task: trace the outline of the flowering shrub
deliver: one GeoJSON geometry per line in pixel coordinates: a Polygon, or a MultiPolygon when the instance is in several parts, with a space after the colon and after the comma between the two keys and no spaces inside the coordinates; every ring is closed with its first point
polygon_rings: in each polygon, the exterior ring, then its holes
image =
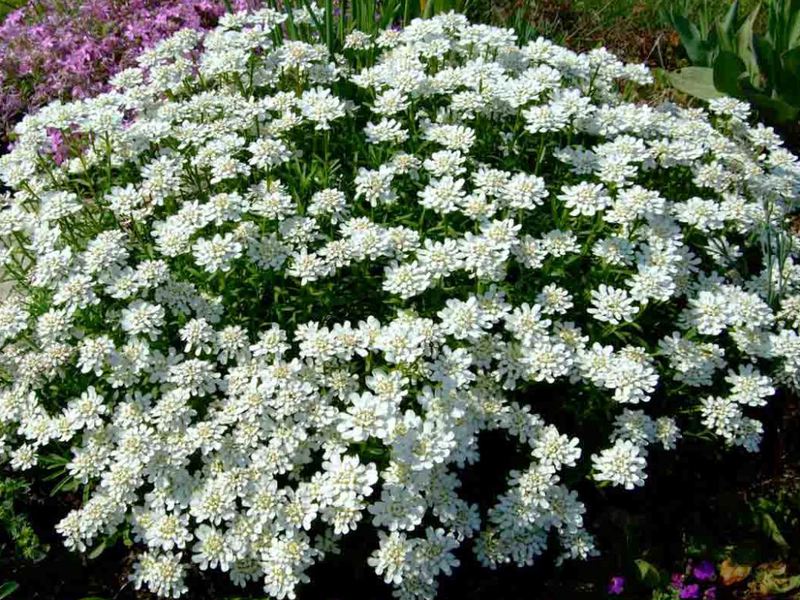
{"type": "Polygon", "coordinates": [[[12,191],[0,216],[5,270],[18,282],[0,308],[0,340],[5,384],[0,395],[1,450],[14,470],[62,461],[69,480],[84,488],[85,502],[57,525],[68,547],[84,551],[124,531],[141,549],[132,579],[163,597],[183,595],[188,565],[227,572],[236,585],[259,579],[273,598],[293,597],[307,570],[357,527],[375,528],[375,549],[368,562],[401,598],[434,598],[438,578],[460,564],[453,551],[468,539],[483,565],[529,565],[556,539],[559,561],[596,553],[578,495],[563,482],[591,477],[599,484],[632,489],[646,482],[648,454],[678,447],[682,435],[714,435],[724,444],[756,451],[762,431],[757,412],[778,385],[797,386],[800,359],[798,269],[783,218],[800,190],[800,167],[769,128],[747,125],[748,107],[732,99],[715,100],[706,110],[630,105],[618,93],[620,82],[649,83],[647,69],[622,63],[602,49],[579,55],[539,38],[519,48],[512,31],[468,23],[461,14],[444,15],[372,37],[352,31],[342,55],[330,56],[325,46],[280,39],[284,13],[267,10],[225,16],[210,33],[184,29],[146,53],[112,80],[113,91],[83,101],[51,104],[18,124],[19,142],[0,162],[0,176],[12,191]],[[527,465],[507,473],[508,486],[485,511],[459,482],[464,469],[480,459],[479,435],[490,429],[512,441],[527,465]],[[536,413],[548,404],[550,414],[569,413],[577,431],[558,429],[536,413]],[[575,434],[600,430],[606,443],[586,446],[575,434]]]}
{"type": "MultiPolygon", "coordinates": [[[[3,132],[7,132],[20,115],[55,99],[83,98],[105,90],[110,76],[135,64],[135,58],[141,51],[180,29],[187,27],[198,29],[212,27],[224,12],[225,6],[221,0],[84,0],[78,3],[65,3],[54,0],[34,0],[30,4],[11,13],[0,25],[0,118],[3,132]]],[[[253,1],[238,0],[232,4],[240,8],[255,6],[253,1]]]]}

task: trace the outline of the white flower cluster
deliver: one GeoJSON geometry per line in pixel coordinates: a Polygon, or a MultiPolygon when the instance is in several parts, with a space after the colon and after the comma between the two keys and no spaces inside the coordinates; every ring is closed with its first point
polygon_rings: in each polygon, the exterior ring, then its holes
{"type": "Polygon", "coordinates": [[[800,271],[783,218],[800,191],[800,166],[770,129],[746,123],[747,106],[725,99],[704,110],[627,103],[618,92],[620,80],[647,85],[647,69],[622,63],[602,48],[580,55],[539,38],[519,47],[512,31],[469,23],[461,14],[444,15],[372,38],[356,31],[347,38],[343,55],[330,56],[323,45],[279,40],[284,14],[265,10],[225,16],[212,32],[181,31],[140,57],[140,66],[118,74],[113,91],[92,99],[51,105],[21,122],[13,151],[0,159],[0,177],[11,190],[0,213],[1,264],[17,284],[0,306],[0,457],[16,469],[33,468],[44,450],[65,456],[65,477],[84,488],[87,500],[57,526],[68,547],[83,551],[124,529],[142,550],[132,579],[162,597],[183,595],[187,568],[220,569],[239,585],[260,580],[268,596],[293,599],[309,568],[353,529],[371,524],[378,532],[369,565],[405,599],[435,597],[438,577],[460,564],[453,552],[469,537],[481,563],[529,565],[557,537],[562,561],[597,552],[583,522],[585,506],[562,482],[562,469],[575,469],[627,490],[644,484],[648,451],[676,448],[683,431],[709,429],[730,445],[756,450],[763,430],[753,411],[782,386],[800,382],[800,271]],[[509,471],[507,490],[482,507],[460,477],[479,457],[479,435],[488,429],[506,436],[528,460],[527,468],[509,471]],[[531,408],[559,402],[585,426],[608,431],[608,445],[591,455],[531,408]],[[59,131],[70,156],[61,163],[52,149],[54,131],[59,131]],[[598,414],[617,414],[614,424],[598,421],[598,414]]]}

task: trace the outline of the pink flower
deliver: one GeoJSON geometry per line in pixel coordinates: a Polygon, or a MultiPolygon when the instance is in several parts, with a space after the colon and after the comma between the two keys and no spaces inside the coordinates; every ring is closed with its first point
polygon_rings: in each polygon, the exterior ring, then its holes
{"type": "MultiPolygon", "coordinates": [[[[56,98],[85,97],[107,90],[109,79],[118,72],[135,64],[136,56],[181,28],[205,29],[213,27],[225,10],[224,0],[129,0],[125,2],[114,0],[84,0],[77,5],[56,0],[39,0],[11,13],[0,26],[0,72],[4,73],[0,85],[0,115],[2,131],[7,132],[24,113],[32,111],[56,98]]],[[[257,8],[263,0],[236,0],[233,4],[236,9],[257,8]]]]}

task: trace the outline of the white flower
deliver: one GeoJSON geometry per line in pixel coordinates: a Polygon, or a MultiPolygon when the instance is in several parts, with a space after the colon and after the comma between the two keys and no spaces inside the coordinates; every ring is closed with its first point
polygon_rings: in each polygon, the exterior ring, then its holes
{"type": "Polygon", "coordinates": [[[326,130],[330,129],[330,122],[334,120],[345,116],[345,106],[343,101],[332,94],[330,90],[326,88],[319,87],[305,91],[299,100],[298,105],[304,117],[315,123],[315,129],[320,130],[326,130]]]}
{"type": "Polygon", "coordinates": [[[664,449],[674,449],[677,441],[682,435],[674,419],[667,417],[659,417],[655,422],[655,436],[657,441],[662,444],[664,449]]]}
{"type": "Polygon", "coordinates": [[[547,466],[551,466],[557,470],[564,466],[574,466],[581,454],[581,450],[579,446],[579,440],[575,438],[570,439],[568,436],[561,434],[552,426],[548,426],[543,431],[541,436],[533,442],[533,446],[532,455],[539,460],[540,464],[547,466]]]}
{"type": "Polygon", "coordinates": [[[558,197],[570,211],[570,215],[575,216],[592,216],[601,211],[611,204],[611,200],[602,184],[595,184],[587,182],[580,182],[579,184],[563,187],[562,192],[558,197]]]}
{"type": "Polygon", "coordinates": [[[372,170],[360,167],[357,175],[355,179],[356,193],[356,198],[364,198],[370,205],[375,206],[382,204],[392,204],[397,198],[397,194],[392,188],[392,183],[395,173],[394,167],[387,165],[382,165],[376,170],[372,170]]]}
{"type": "Polygon", "coordinates": [[[249,144],[248,149],[251,155],[249,163],[254,166],[267,169],[280,165],[290,160],[293,155],[291,151],[283,140],[270,138],[259,138],[249,144]]]}
{"type": "Polygon", "coordinates": [[[98,394],[93,386],[89,386],[86,391],[81,394],[80,398],[71,400],[65,412],[65,415],[72,429],[78,431],[85,429],[93,430],[100,427],[103,423],[103,415],[107,413],[108,408],[104,403],[104,398],[98,394]]]}
{"type": "Polygon", "coordinates": [[[420,205],[426,208],[441,214],[448,214],[456,211],[459,204],[465,196],[463,189],[464,183],[464,179],[454,179],[450,176],[445,176],[439,179],[435,179],[430,182],[427,187],[418,193],[420,205]]]}
{"type": "Polygon", "coordinates": [[[598,481],[607,481],[616,486],[623,486],[627,489],[633,489],[638,486],[643,486],[647,475],[644,471],[646,460],[641,455],[641,448],[629,440],[618,440],[613,446],[602,451],[599,455],[595,454],[591,457],[595,471],[594,478],[598,481]]]}
{"type": "Polygon", "coordinates": [[[384,143],[402,144],[408,137],[408,132],[401,127],[400,123],[393,119],[384,118],[376,124],[371,122],[366,125],[365,132],[368,141],[373,144],[384,143]]]}
{"type": "Polygon", "coordinates": [[[145,552],[134,565],[134,572],[130,578],[134,582],[136,589],[140,589],[144,585],[150,591],[159,596],[177,598],[184,594],[188,589],[184,581],[185,567],[181,562],[182,554],[164,553],[164,554],[145,552]]]}
{"type": "Polygon", "coordinates": [[[150,303],[140,300],[136,300],[122,311],[120,322],[123,331],[133,336],[140,335],[146,336],[153,340],[157,339],[161,328],[165,322],[165,310],[162,306],[150,303]]]}
{"type": "Polygon", "coordinates": [[[719,435],[728,438],[732,437],[735,430],[742,415],[741,410],[734,399],[715,396],[708,396],[701,401],[701,413],[703,417],[703,425],[719,435]]]}
{"type": "Polygon", "coordinates": [[[216,233],[210,240],[203,238],[198,239],[192,247],[193,254],[198,265],[210,273],[214,273],[218,271],[229,271],[233,260],[239,257],[243,249],[242,245],[231,232],[222,236],[216,233]]]}
{"type": "Polygon", "coordinates": [[[601,283],[599,287],[591,292],[591,307],[586,311],[599,321],[607,322],[616,325],[626,321],[631,321],[637,313],[639,309],[634,305],[626,290],[612,287],[601,283]]]}
{"type": "Polygon", "coordinates": [[[766,399],[774,394],[775,390],[769,377],[762,375],[750,364],[740,365],[738,374],[730,369],[725,379],[731,386],[730,397],[741,404],[749,406],[762,406],[767,403],[766,399]]]}
{"type": "Polygon", "coordinates": [[[383,531],[379,531],[379,547],[368,559],[368,564],[374,568],[376,573],[383,578],[386,583],[400,584],[403,580],[404,575],[409,566],[413,546],[404,534],[395,531],[387,536],[383,531]]]}
{"type": "Polygon", "coordinates": [[[337,429],[344,439],[355,441],[364,441],[371,435],[382,438],[388,434],[387,427],[396,410],[393,404],[379,398],[368,392],[361,394],[352,393],[349,398],[350,404],[346,413],[342,414],[337,429]]]}

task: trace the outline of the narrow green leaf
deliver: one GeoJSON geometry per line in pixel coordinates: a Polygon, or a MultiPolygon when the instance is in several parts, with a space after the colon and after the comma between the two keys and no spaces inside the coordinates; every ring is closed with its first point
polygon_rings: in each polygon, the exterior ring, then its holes
{"type": "Polygon", "coordinates": [[[333,55],[334,49],[334,27],[333,4],[333,0],[326,0],[325,5],[325,37],[329,52],[333,55]]]}
{"type": "Polygon", "coordinates": [[[309,0],[302,0],[302,1],[308,12],[310,16],[315,28],[319,34],[320,38],[325,39],[325,31],[323,26],[317,17],[309,0]]]}
{"type": "Polygon", "coordinates": [[[7,581],[0,585],[0,600],[10,597],[15,591],[19,589],[19,583],[12,581],[7,581]]]}
{"type": "Polygon", "coordinates": [[[789,550],[790,547],[775,521],[769,513],[764,512],[760,514],[760,520],[762,531],[769,536],[772,541],[783,550],[789,550]]]}
{"type": "Polygon", "coordinates": [[[779,48],[779,51],[791,50],[800,47],[800,0],[793,0],[789,9],[790,13],[786,27],[786,48],[779,48]]]}
{"type": "Polygon", "coordinates": [[[95,559],[101,555],[106,548],[106,543],[107,542],[103,541],[97,545],[88,555],[88,559],[95,559]]]}
{"type": "Polygon", "coordinates": [[[759,12],[758,4],[749,14],[736,33],[736,52],[745,65],[748,72],[751,76],[751,80],[757,81],[759,71],[759,67],[754,46],[754,41],[753,26],[759,12]]]}
{"type": "Polygon", "coordinates": [[[738,20],[739,0],[735,0],[731,5],[725,16],[720,20],[715,23],[715,28],[717,33],[719,45],[722,50],[731,51],[735,51],[735,39],[738,20]]]}

